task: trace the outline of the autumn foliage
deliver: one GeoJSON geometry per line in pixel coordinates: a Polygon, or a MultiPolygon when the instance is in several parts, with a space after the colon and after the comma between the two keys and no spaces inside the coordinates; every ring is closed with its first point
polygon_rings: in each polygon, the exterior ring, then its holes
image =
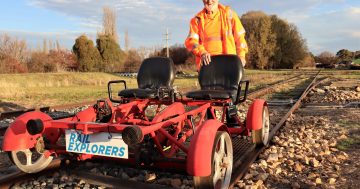
{"type": "Polygon", "coordinates": [[[38,72],[51,72],[70,71],[78,69],[78,64],[75,55],[71,51],[58,48],[56,49],[52,49],[49,51],[43,49],[34,51],[30,51],[27,46],[25,40],[20,40],[16,38],[11,37],[6,34],[0,35],[0,73],[15,73],[38,72]]]}

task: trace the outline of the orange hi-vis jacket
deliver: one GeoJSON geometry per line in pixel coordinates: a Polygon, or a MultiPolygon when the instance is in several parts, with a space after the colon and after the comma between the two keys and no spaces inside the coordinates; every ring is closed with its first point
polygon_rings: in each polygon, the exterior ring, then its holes
{"type": "Polygon", "coordinates": [[[227,54],[236,54],[241,57],[245,57],[248,50],[247,44],[245,38],[245,30],[239,19],[238,15],[227,6],[219,4],[219,8],[217,12],[212,15],[206,13],[205,9],[198,13],[195,17],[191,19],[190,26],[190,31],[185,43],[186,48],[193,53],[196,57],[196,62],[198,69],[200,69],[201,55],[206,52],[212,55],[227,54]]]}

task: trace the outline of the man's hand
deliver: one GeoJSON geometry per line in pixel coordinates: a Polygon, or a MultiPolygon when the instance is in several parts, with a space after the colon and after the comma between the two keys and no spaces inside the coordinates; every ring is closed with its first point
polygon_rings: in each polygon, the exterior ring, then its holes
{"type": "Polygon", "coordinates": [[[241,56],[240,58],[243,68],[245,68],[246,62],[246,58],[241,56]]]}
{"type": "Polygon", "coordinates": [[[210,64],[211,60],[211,55],[208,53],[203,53],[201,56],[201,63],[202,65],[206,65],[210,64]]]}

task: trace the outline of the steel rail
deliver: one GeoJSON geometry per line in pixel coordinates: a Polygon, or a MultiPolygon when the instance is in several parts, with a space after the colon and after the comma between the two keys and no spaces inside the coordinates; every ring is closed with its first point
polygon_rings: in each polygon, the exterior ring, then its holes
{"type": "MultiPolygon", "coordinates": [[[[319,81],[317,81],[320,70],[314,77],[312,81],[303,92],[299,99],[298,100],[282,118],[270,132],[269,134],[270,140],[285,123],[292,113],[296,111],[300,106],[302,101],[307,95],[311,90],[321,83],[322,83],[328,79],[328,78],[323,79],[319,81]]],[[[256,160],[259,155],[267,146],[257,146],[254,151],[248,152],[250,153],[245,156],[247,156],[244,160],[242,164],[238,167],[237,168],[233,174],[233,176],[231,179],[231,183],[230,188],[234,187],[237,181],[241,179],[247,172],[252,163],[256,160]]]]}
{"type": "MultiPolygon", "coordinates": [[[[111,188],[155,188],[153,189],[171,188],[165,186],[152,184],[152,185],[145,183],[127,180],[106,176],[98,175],[94,175],[86,172],[75,171],[71,172],[77,177],[82,179],[91,184],[104,186],[111,188]]],[[[9,187],[13,184],[22,181],[27,180],[42,174],[50,170],[59,169],[62,160],[54,160],[47,169],[39,173],[35,174],[28,174],[18,171],[0,178],[0,188],[9,187]]],[[[233,187],[237,180],[241,179],[245,175],[251,164],[255,161],[258,156],[267,146],[261,146],[250,152],[247,155],[244,159],[244,162],[236,169],[234,175],[237,175],[231,179],[231,187],[233,187]]],[[[276,133],[284,124],[288,118],[296,109],[300,107],[302,101],[312,89],[322,82],[326,80],[326,79],[320,81],[316,83],[317,78],[320,72],[320,71],[315,75],[313,80],[304,91],[297,102],[293,106],[274,128],[270,131],[270,138],[272,138],[276,133]]],[[[295,79],[301,75],[276,83],[271,86],[258,90],[262,92],[255,91],[248,96],[256,97],[257,95],[272,92],[269,89],[288,82],[295,79]]],[[[81,103],[77,104],[52,107],[52,108],[57,110],[91,104],[91,101],[86,103],[81,103]]],[[[28,111],[40,110],[48,111],[52,109],[49,107],[42,108],[34,109],[29,109],[28,111]]],[[[5,113],[0,114],[0,120],[7,116],[5,113]]],[[[18,111],[12,114],[17,114],[21,111],[18,111]]],[[[22,112],[23,113],[27,111],[22,112]]]]}
{"type": "MultiPolygon", "coordinates": [[[[72,104],[63,105],[51,106],[40,107],[32,108],[27,109],[10,111],[4,112],[0,112],[0,120],[3,119],[16,117],[24,113],[32,111],[41,111],[43,112],[57,110],[63,110],[65,109],[78,107],[95,103],[95,101],[87,101],[89,102],[84,102],[72,104]]],[[[252,92],[248,94],[248,98],[253,99],[259,96],[261,96],[269,93],[272,92],[274,88],[279,86],[280,85],[285,84],[291,82],[295,79],[300,77],[300,76],[305,74],[299,74],[297,75],[289,78],[285,80],[280,81],[260,89],[252,92]]]]}
{"type": "MultiPolygon", "coordinates": [[[[43,112],[55,110],[62,110],[70,108],[78,107],[95,103],[95,101],[87,101],[89,102],[84,102],[72,104],[63,105],[51,106],[40,107],[32,108],[27,109],[10,111],[4,112],[0,112],[0,120],[3,119],[16,117],[24,113],[32,111],[41,111],[43,112]]],[[[271,92],[271,89],[276,87],[276,86],[284,84],[290,82],[295,79],[299,77],[304,74],[299,74],[297,75],[282,81],[278,82],[275,83],[271,85],[252,92],[248,94],[249,99],[250,98],[255,98],[264,94],[271,92]]]]}
{"type": "Polygon", "coordinates": [[[248,99],[254,99],[267,94],[271,93],[275,88],[287,83],[289,83],[300,77],[303,74],[299,74],[295,76],[282,81],[276,82],[268,86],[262,88],[258,90],[251,92],[247,95],[248,99]]]}
{"type": "MultiPolygon", "coordinates": [[[[34,111],[41,111],[43,112],[57,110],[63,110],[65,109],[78,107],[95,103],[95,101],[88,101],[90,102],[85,102],[73,104],[64,105],[52,106],[34,108],[5,112],[0,112],[0,120],[8,118],[11,118],[19,116],[27,112],[34,111]]],[[[285,84],[292,81],[293,80],[300,77],[300,76],[304,74],[299,74],[295,76],[294,76],[282,81],[278,82],[275,83],[271,85],[252,92],[248,94],[248,99],[253,99],[271,92],[277,87],[280,85],[285,84]]],[[[8,127],[0,127],[0,136],[4,135],[7,128],[8,127]]]]}
{"type": "Polygon", "coordinates": [[[5,188],[9,188],[13,185],[17,183],[24,182],[33,178],[35,178],[41,175],[44,175],[52,172],[60,168],[62,164],[62,160],[60,159],[55,159],[50,163],[46,169],[38,173],[32,174],[25,173],[17,169],[13,172],[9,174],[1,176],[0,179],[0,189],[5,188]]]}
{"type": "MultiPolygon", "coordinates": [[[[144,183],[136,181],[129,180],[102,175],[98,175],[83,171],[75,170],[71,170],[70,175],[76,178],[84,180],[86,183],[109,188],[130,189],[138,188],[155,189],[169,189],[173,187],[150,183],[144,183]]],[[[19,183],[25,182],[32,179],[36,178],[42,175],[45,175],[51,173],[55,170],[57,170],[64,167],[61,166],[63,163],[61,159],[54,159],[51,163],[46,169],[38,173],[32,174],[25,173],[15,168],[15,171],[9,174],[0,177],[0,189],[6,188],[10,188],[16,184],[19,183]]],[[[71,169],[71,164],[74,165],[72,162],[68,167],[68,169],[71,169]]]]}
{"type": "Polygon", "coordinates": [[[83,171],[72,171],[72,175],[73,175],[77,178],[84,180],[86,183],[95,185],[102,186],[109,188],[130,189],[142,189],[140,188],[147,189],[168,189],[173,188],[167,186],[156,184],[150,183],[146,183],[135,181],[120,178],[112,177],[113,176],[97,175],[93,174],[83,171]]]}
{"type": "Polygon", "coordinates": [[[44,112],[56,110],[61,110],[83,106],[95,103],[95,101],[87,101],[89,102],[84,102],[72,104],[62,105],[53,106],[49,106],[33,108],[26,109],[20,110],[11,111],[5,112],[0,112],[0,120],[2,119],[11,118],[19,116],[24,113],[32,111],[39,111],[44,112]]]}

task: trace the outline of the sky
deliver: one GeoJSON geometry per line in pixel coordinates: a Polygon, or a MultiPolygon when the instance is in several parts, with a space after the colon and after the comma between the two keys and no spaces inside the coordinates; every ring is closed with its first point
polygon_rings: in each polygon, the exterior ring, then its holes
{"type": "MultiPolygon", "coordinates": [[[[0,20],[0,34],[6,33],[19,39],[25,39],[31,48],[36,48],[42,46],[44,40],[59,41],[61,46],[70,49],[78,36],[85,34],[94,40],[97,33],[101,31],[102,25],[102,7],[107,6],[116,10],[117,20],[117,28],[120,46],[124,49],[124,32],[129,31],[130,48],[149,47],[163,47],[165,43],[164,37],[167,27],[170,34],[170,45],[183,43],[188,34],[190,19],[203,8],[202,0],[15,0],[3,0],[1,4],[0,20]]],[[[240,0],[219,0],[222,4],[231,6],[234,11],[241,15],[253,10],[259,10],[269,14],[275,14],[291,23],[296,25],[303,38],[307,40],[308,49],[316,55],[324,51],[336,52],[341,49],[347,49],[353,51],[360,50],[360,0],[254,0],[250,1],[240,0]]]]}

